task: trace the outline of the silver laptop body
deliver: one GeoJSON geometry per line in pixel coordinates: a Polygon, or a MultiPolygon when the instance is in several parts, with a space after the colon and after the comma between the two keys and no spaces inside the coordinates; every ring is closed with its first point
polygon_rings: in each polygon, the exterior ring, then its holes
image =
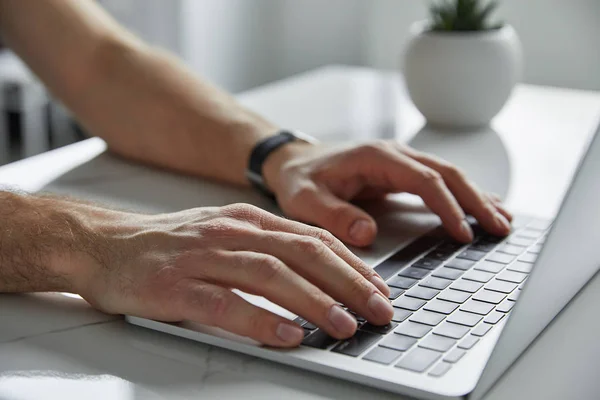
{"type": "MultiPolygon", "coordinates": [[[[452,248],[447,241],[430,231],[437,225],[437,218],[411,208],[379,213],[377,219],[382,229],[376,247],[396,246],[386,257],[374,258],[369,252],[356,252],[392,282],[418,281],[404,290],[397,288],[396,293],[401,293],[393,302],[394,306],[424,302],[417,310],[399,308],[400,319],[409,314],[402,322],[395,322],[391,330],[356,351],[353,343],[327,342],[320,348],[305,345],[289,350],[266,348],[251,340],[230,334],[219,329],[187,322],[172,324],[128,316],[126,321],[140,326],[320,373],[411,396],[430,399],[465,398],[480,399],[561,310],[598,271],[600,263],[600,208],[597,203],[600,196],[600,126],[581,162],[554,223],[528,218],[518,218],[514,233],[502,241],[482,234],[479,247],[452,248]],[[440,316],[441,322],[422,320],[422,315],[431,316],[426,307],[434,308],[432,302],[450,298],[457,292],[469,297],[461,303],[458,299],[455,310],[440,316]],[[433,266],[420,264],[427,275],[416,279],[410,270],[423,256],[441,259],[433,266]],[[400,335],[413,344],[403,351],[394,348],[395,341],[387,338],[391,335],[400,335]],[[387,363],[368,360],[382,354],[398,354],[397,358],[387,363]],[[457,276],[443,289],[443,276],[450,272],[457,276]],[[411,333],[413,327],[428,331],[420,337],[411,333]],[[459,260],[474,261],[473,265],[464,269],[448,267],[470,265],[459,260]],[[422,362],[416,355],[422,355],[436,359],[422,362]],[[423,293],[435,293],[430,300],[422,299],[423,293]]],[[[251,302],[291,319],[297,317],[262,298],[238,293],[251,302]]],[[[306,328],[309,338],[316,332],[306,328]]]]}

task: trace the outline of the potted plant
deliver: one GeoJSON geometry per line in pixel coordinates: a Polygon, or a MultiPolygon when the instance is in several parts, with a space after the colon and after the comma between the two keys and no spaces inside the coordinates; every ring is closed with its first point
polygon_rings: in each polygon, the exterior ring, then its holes
{"type": "Polygon", "coordinates": [[[404,57],[404,73],[409,94],[416,106],[431,125],[453,128],[474,128],[486,125],[502,108],[520,77],[522,68],[522,55],[520,42],[515,31],[510,25],[491,22],[489,17],[498,4],[479,0],[443,0],[430,7],[430,20],[415,23],[411,28],[411,34],[404,57]]]}

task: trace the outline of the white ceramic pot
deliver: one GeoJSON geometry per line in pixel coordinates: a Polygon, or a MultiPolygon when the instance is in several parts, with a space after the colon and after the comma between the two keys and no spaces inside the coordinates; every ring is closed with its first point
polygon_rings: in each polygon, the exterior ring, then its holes
{"type": "Polygon", "coordinates": [[[522,57],[521,44],[515,31],[509,24],[499,29],[476,32],[438,32],[428,31],[426,22],[417,22],[411,28],[411,36],[404,57],[404,73],[408,90],[413,101],[431,125],[453,128],[473,128],[485,125],[500,111],[521,75],[522,65],[522,57]]]}

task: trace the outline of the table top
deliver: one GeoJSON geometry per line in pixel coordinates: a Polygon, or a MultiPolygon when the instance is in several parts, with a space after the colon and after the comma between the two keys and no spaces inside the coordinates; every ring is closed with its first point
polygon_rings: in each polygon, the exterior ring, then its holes
{"type": "MultiPolygon", "coordinates": [[[[508,103],[489,128],[471,132],[442,132],[423,126],[424,120],[408,99],[400,76],[391,72],[335,66],[328,67],[252,90],[238,96],[241,102],[286,127],[298,128],[326,141],[361,141],[376,138],[395,138],[448,159],[463,167],[477,183],[504,196],[510,208],[518,212],[542,216],[554,216],[587,142],[600,118],[600,93],[524,85],[517,87],[508,103]]],[[[60,294],[0,295],[0,399],[36,399],[41,397],[138,399],[185,398],[338,398],[342,399],[399,398],[385,392],[127,325],[121,318],[97,313],[81,300],[60,294]]],[[[99,139],[92,139],[0,168],[0,185],[14,185],[30,191],[46,190],[74,195],[109,203],[128,204],[144,211],[173,211],[194,206],[227,204],[244,198],[266,207],[260,196],[187,177],[179,177],[118,160],[105,153],[106,145],[99,139]],[[176,197],[170,189],[178,189],[176,197]]],[[[595,398],[600,390],[595,371],[600,368],[600,350],[595,333],[600,327],[593,305],[600,303],[600,278],[593,279],[488,394],[489,399],[520,398],[595,398]]]]}

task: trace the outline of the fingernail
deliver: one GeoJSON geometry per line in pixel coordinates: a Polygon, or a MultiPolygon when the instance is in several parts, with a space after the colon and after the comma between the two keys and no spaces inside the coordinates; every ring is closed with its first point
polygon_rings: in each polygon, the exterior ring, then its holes
{"type": "Polygon", "coordinates": [[[366,220],[361,219],[354,222],[351,226],[349,233],[350,236],[353,240],[362,242],[370,239],[371,229],[371,223],[366,220]]]}
{"type": "Polygon", "coordinates": [[[472,229],[469,224],[466,220],[463,220],[461,225],[463,234],[466,236],[468,236],[469,240],[472,241],[474,237],[472,229]]]}
{"type": "Polygon", "coordinates": [[[388,300],[384,298],[381,294],[377,293],[373,293],[370,298],[367,305],[369,309],[372,313],[378,317],[385,318],[390,318],[393,314],[393,310],[392,306],[388,300]]]}
{"type": "Polygon", "coordinates": [[[276,330],[276,336],[283,342],[292,344],[301,342],[304,336],[304,332],[302,328],[292,324],[288,323],[280,323],[276,330]]]}
{"type": "Polygon", "coordinates": [[[336,304],[331,307],[328,318],[330,322],[334,327],[339,332],[344,335],[352,335],[356,330],[357,326],[357,322],[355,318],[341,308],[339,305],[336,304]]]}
{"type": "Polygon", "coordinates": [[[510,224],[506,218],[500,213],[497,212],[495,215],[495,220],[498,226],[502,228],[508,232],[511,228],[510,224]]]}
{"type": "Polygon", "coordinates": [[[389,288],[388,286],[379,275],[375,274],[376,275],[373,275],[370,281],[385,295],[389,295],[389,288]]]}

